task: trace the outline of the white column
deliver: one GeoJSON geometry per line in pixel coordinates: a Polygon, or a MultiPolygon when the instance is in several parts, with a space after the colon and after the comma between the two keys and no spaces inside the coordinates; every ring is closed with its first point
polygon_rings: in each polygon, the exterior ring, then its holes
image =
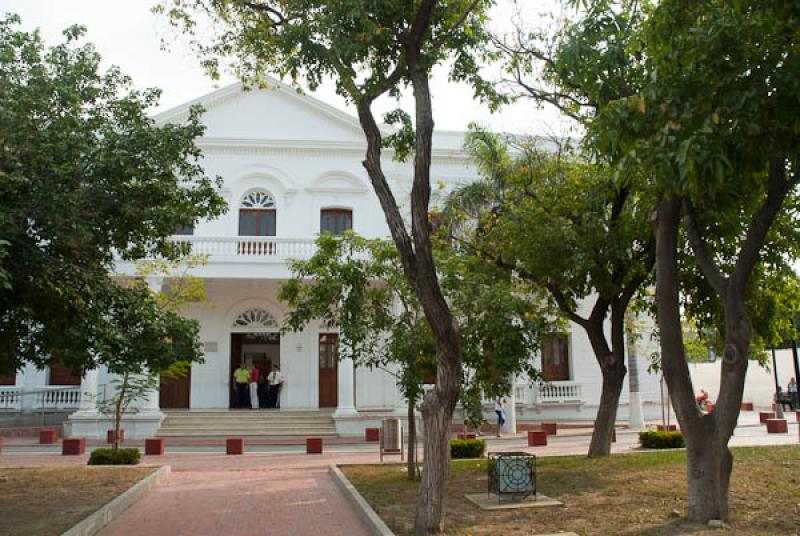
{"type": "Polygon", "coordinates": [[[354,403],[354,389],[355,385],[354,378],[354,365],[352,359],[341,359],[338,363],[338,376],[337,380],[338,386],[338,403],[335,415],[355,415],[356,411],[354,403]]]}
{"type": "Polygon", "coordinates": [[[507,401],[505,414],[506,420],[503,429],[503,433],[508,434],[517,434],[516,409],[516,398],[515,393],[516,377],[512,377],[511,382],[511,387],[509,396],[507,397],[507,401]]]}
{"type": "Polygon", "coordinates": [[[97,412],[98,382],[98,372],[96,368],[87,371],[82,378],[80,388],[81,391],[79,407],[79,412],[97,412]]]}
{"type": "MultiPolygon", "coordinates": [[[[160,412],[160,392],[158,380],[157,379],[154,389],[150,390],[147,395],[143,398],[139,404],[141,411],[154,412],[160,412]]],[[[147,283],[150,290],[155,294],[161,293],[164,278],[160,276],[151,276],[147,278],[147,283]]],[[[145,369],[143,373],[148,375],[149,371],[145,369]]]]}
{"type": "Polygon", "coordinates": [[[635,341],[632,333],[628,332],[627,337],[628,363],[629,393],[629,429],[640,430],[644,429],[643,411],[639,389],[638,355],[635,341]]]}

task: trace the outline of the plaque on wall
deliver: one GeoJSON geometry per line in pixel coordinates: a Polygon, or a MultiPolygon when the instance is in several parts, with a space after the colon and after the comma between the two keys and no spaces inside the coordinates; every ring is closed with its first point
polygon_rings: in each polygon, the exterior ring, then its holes
{"type": "Polygon", "coordinates": [[[218,343],[215,341],[209,341],[203,343],[203,348],[205,353],[210,353],[217,352],[218,350],[218,343]]]}

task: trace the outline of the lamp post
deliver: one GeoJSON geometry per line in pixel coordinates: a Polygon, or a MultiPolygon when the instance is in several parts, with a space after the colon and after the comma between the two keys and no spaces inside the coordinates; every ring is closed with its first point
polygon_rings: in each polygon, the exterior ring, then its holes
{"type": "Polygon", "coordinates": [[[776,357],[776,351],[773,345],[772,351],[773,368],[775,383],[775,417],[778,419],[784,419],[784,416],[781,402],[780,401],[780,386],[778,378],[777,366],[776,357]]]}

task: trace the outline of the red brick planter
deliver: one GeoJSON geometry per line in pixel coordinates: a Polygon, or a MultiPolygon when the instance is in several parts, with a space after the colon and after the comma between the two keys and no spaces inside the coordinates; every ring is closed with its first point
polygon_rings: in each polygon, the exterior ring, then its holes
{"type": "Polygon", "coordinates": [[[85,438],[65,438],[62,443],[62,455],[83,455],[85,452],[85,438]]]}
{"type": "Polygon", "coordinates": [[[320,437],[309,437],[305,439],[306,445],[306,454],[322,454],[323,450],[323,439],[320,437]]]}
{"type": "Polygon", "coordinates": [[[375,442],[379,441],[380,437],[380,430],[377,428],[365,428],[365,438],[367,442],[375,442]]]}
{"type": "MultiPolygon", "coordinates": [[[[107,443],[111,444],[114,440],[114,430],[108,430],[107,433],[107,443]]],[[[121,429],[119,435],[120,435],[119,440],[120,443],[125,441],[124,440],[125,436],[124,429],[121,429]]]]}
{"type": "Polygon", "coordinates": [[[547,433],[544,431],[528,431],[528,446],[547,446],[547,433]]]}
{"type": "Polygon", "coordinates": [[[677,425],[675,425],[671,424],[671,425],[664,426],[666,425],[657,425],[657,431],[677,431],[677,425]]]}
{"type": "Polygon", "coordinates": [[[231,455],[242,455],[244,452],[244,438],[227,438],[226,441],[226,454],[231,455]]]}
{"type": "Polygon", "coordinates": [[[752,402],[742,402],[741,405],[741,411],[753,411],[754,407],[752,402]]]}
{"type": "Polygon", "coordinates": [[[39,435],[39,444],[53,444],[57,442],[58,435],[56,430],[40,430],[39,435]]]}
{"type": "Polygon", "coordinates": [[[457,439],[462,440],[473,440],[477,438],[476,433],[472,432],[467,432],[469,433],[461,433],[457,434],[457,439]]]}
{"type": "Polygon", "coordinates": [[[541,425],[541,429],[548,435],[557,435],[557,423],[553,422],[550,422],[546,423],[542,423],[541,425]]]}
{"type": "Polygon", "coordinates": [[[759,416],[760,423],[764,424],[769,419],[774,419],[775,417],[775,413],[773,412],[761,412],[760,411],[759,416]]]}
{"type": "Polygon", "coordinates": [[[769,419],[766,421],[767,431],[769,433],[788,433],[787,422],[785,419],[769,419]]]}
{"type": "Polygon", "coordinates": [[[145,440],[145,455],[160,456],[164,455],[165,449],[165,440],[162,438],[150,438],[145,440]]]}

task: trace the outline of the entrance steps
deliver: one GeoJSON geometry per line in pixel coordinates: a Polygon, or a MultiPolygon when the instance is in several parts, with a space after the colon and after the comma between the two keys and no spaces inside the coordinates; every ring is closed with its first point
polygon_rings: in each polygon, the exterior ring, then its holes
{"type": "Polygon", "coordinates": [[[331,410],[190,410],[164,410],[165,417],[157,436],[167,438],[257,437],[262,438],[295,438],[313,436],[336,437],[337,433],[331,410]]]}

